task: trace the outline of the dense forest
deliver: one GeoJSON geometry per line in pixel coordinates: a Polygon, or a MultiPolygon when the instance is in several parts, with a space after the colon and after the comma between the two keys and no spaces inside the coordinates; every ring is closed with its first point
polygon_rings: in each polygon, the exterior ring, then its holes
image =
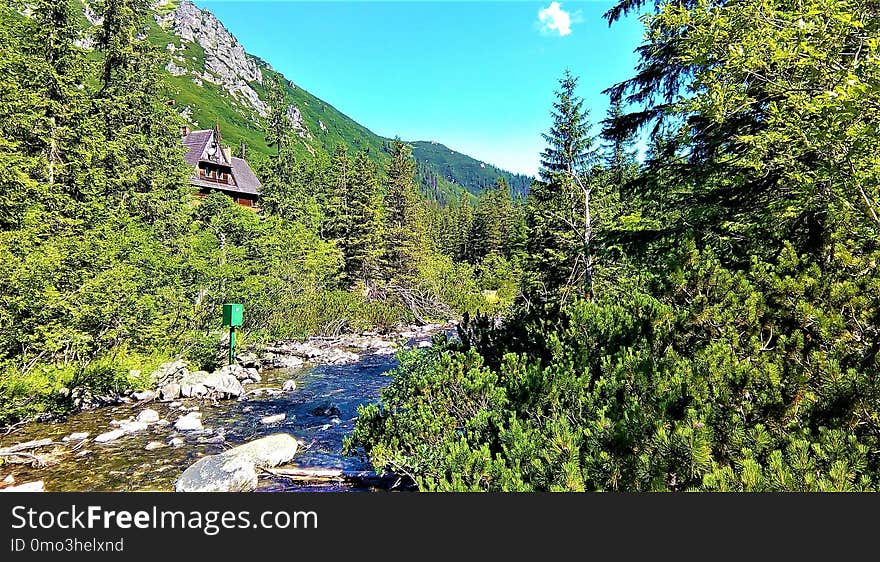
{"type": "Polygon", "coordinates": [[[880,247],[880,159],[876,149],[880,133],[880,5],[862,0],[697,0],[665,1],[623,0],[606,14],[609,23],[644,9],[645,36],[634,77],[608,89],[613,111],[603,124],[603,139],[592,138],[589,112],[577,94],[577,78],[566,75],[560,83],[540,181],[532,186],[525,208],[527,235],[520,295],[502,322],[480,315],[465,319],[458,340],[438,340],[432,351],[405,356],[380,404],[363,408],[348,450],[365,450],[376,466],[411,475],[424,490],[727,490],[731,491],[876,490],[880,484],[880,247]],[[627,142],[637,130],[649,138],[649,151],[643,163],[632,162],[627,142]]]}
{"type": "Polygon", "coordinates": [[[85,387],[99,393],[147,386],[146,374],[167,359],[182,356],[196,368],[216,367],[221,336],[220,309],[223,302],[241,302],[245,307],[244,345],[277,339],[372,329],[382,331],[401,323],[445,321],[467,311],[491,313],[513,303],[523,244],[510,235],[522,236],[524,215],[504,184],[477,198],[466,193],[451,206],[421,196],[411,147],[399,141],[387,143],[388,163],[382,167],[364,151],[352,153],[340,143],[331,156],[303,157],[291,121],[285,117],[285,88],[279,76],[266,85],[275,103],[264,123],[264,140],[271,155],[252,157],[263,184],[260,211],[240,207],[218,192],[200,201],[192,197],[180,134],[183,124],[158,73],[166,55],[150,42],[150,3],[144,0],[108,0],[92,4],[100,19],[90,50],[80,47],[81,15],[67,2],[0,3],[0,253],[0,424],[71,409],[70,388],[85,387]]]}

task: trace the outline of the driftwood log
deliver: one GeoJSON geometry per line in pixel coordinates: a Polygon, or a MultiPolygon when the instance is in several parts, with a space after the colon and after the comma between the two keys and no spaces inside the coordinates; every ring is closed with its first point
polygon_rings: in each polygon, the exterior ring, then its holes
{"type": "Polygon", "coordinates": [[[0,458],[11,458],[10,462],[30,462],[35,466],[41,466],[45,464],[45,461],[36,455],[26,451],[38,448],[52,445],[54,440],[47,438],[25,442],[4,448],[0,448],[0,458]]]}
{"type": "Polygon", "coordinates": [[[386,489],[408,489],[413,487],[413,483],[408,477],[397,474],[380,474],[370,471],[353,471],[338,469],[306,468],[275,468],[263,470],[272,476],[306,484],[333,484],[344,483],[353,485],[386,489]]]}

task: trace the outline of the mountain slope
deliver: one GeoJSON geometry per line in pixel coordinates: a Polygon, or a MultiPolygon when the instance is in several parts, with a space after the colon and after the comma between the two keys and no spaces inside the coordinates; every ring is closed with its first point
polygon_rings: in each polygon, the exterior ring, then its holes
{"type": "Polygon", "coordinates": [[[417,141],[411,143],[413,147],[413,155],[419,163],[427,163],[443,178],[452,183],[463,187],[471,193],[476,194],[494,186],[497,179],[502,176],[509,183],[512,194],[522,196],[527,194],[532,178],[521,174],[514,174],[450,149],[442,144],[431,141],[417,141]]]}
{"type": "MultiPolygon", "coordinates": [[[[187,0],[160,0],[153,5],[154,14],[147,24],[149,41],[169,55],[161,77],[182,116],[195,128],[209,128],[220,124],[224,141],[238,153],[242,144],[246,145],[248,155],[272,153],[263,136],[263,119],[267,115],[269,94],[267,84],[277,76],[286,85],[287,115],[297,134],[295,149],[300,155],[330,153],[341,143],[353,151],[365,151],[379,162],[386,161],[389,140],[370,131],[326,102],[297,86],[277,72],[266,62],[250,54],[211,12],[199,8],[187,0]]],[[[506,177],[515,193],[523,193],[527,188],[529,179],[499,169],[435,143],[415,142],[414,154],[419,163],[423,192],[441,202],[459,198],[464,191],[476,194],[493,184],[498,176],[506,177]]],[[[89,0],[71,0],[82,12],[85,29],[82,44],[90,46],[89,34],[100,22],[90,8],[89,0]]]]}

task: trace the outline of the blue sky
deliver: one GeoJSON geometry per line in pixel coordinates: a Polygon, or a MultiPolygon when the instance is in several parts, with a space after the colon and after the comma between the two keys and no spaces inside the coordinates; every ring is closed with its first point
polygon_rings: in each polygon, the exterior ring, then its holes
{"type": "Polygon", "coordinates": [[[579,94],[586,99],[594,122],[603,119],[608,103],[601,90],[632,75],[637,58],[633,51],[642,40],[642,24],[633,16],[609,28],[601,16],[614,2],[533,2],[529,1],[487,2],[391,2],[195,0],[196,5],[212,10],[249,52],[262,58],[294,82],[380,135],[408,140],[434,140],[479,159],[518,173],[536,174],[543,141],[541,134],[549,128],[551,106],[558,80],[566,66],[580,77],[579,94]]]}

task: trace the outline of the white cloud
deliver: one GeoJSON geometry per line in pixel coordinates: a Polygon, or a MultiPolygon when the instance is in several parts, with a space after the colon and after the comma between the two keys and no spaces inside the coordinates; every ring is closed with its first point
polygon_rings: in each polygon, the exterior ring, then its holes
{"type": "Polygon", "coordinates": [[[553,1],[545,8],[541,9],[538,13],[538,18],[541,32],[547,34],[557,33],[561,37],[572,34],[571,25],[580,21],[579,13],[573,14],[563,9],[559,2],[553,1]]]}

